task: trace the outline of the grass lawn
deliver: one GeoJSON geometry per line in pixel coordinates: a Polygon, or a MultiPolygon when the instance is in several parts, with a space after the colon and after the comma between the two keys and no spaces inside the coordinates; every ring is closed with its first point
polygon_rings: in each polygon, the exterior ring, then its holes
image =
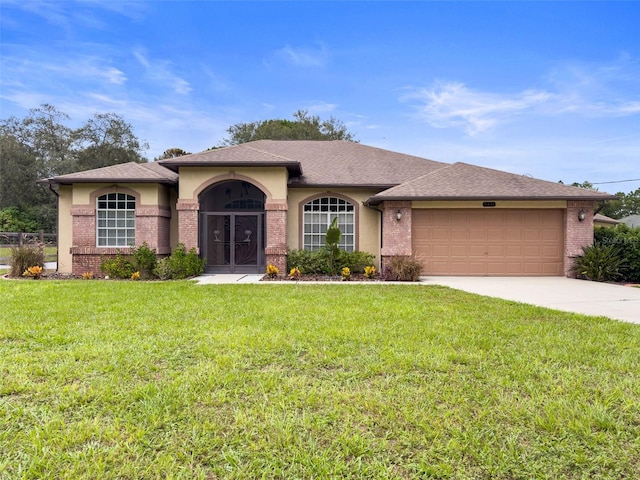
{"type": "Polygon", "coordinates": [[[227,478],[313,478],[592,479],[640,478],[640,326],[542,309],[433,286],[370,285],[197,285],[187,282],[46,281],[0,281],[0,478],[66,479],[227,478]]]}

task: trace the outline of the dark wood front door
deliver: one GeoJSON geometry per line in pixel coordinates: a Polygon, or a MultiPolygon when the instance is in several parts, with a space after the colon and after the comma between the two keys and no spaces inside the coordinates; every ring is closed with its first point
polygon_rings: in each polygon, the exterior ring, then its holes
{"type": "Polygon", "coordinates": [[[265,269],[264,242],[263,236],[264,228],[264,213],[228,213],[203,213],[201,220],[201,244],[206,260],[206,273],[263,273],[265,269]]]}

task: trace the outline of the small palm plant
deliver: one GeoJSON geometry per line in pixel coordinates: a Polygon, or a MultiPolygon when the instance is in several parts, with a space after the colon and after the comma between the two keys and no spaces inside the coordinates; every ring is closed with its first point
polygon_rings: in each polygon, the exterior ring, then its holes
{"type": "Polygon", "coordinates": [[[616,280],[621,276],[619,268],[623,265],[623,261],[620,257],[616,248],[612,246],[607,246],[599,244],[595,244],[587,247],[583,247],[583,254],[574,258],[574,264],[571,270],[579,277],[594,281],[603,282],[616,280]]]}

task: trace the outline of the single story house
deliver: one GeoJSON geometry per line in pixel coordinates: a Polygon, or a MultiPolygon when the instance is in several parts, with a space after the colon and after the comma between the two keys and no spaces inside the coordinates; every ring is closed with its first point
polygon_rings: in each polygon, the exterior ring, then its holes
{"type": "Polygon", "coordinates": [[[623,222],[598,213],[594,214],[594,227],[614,227],[623,222]]]}
{"type": "Polygon", "coordinates": [[[416,256],[423,264],[423,275],[528,276],[569,276],[573,257],[593,241],[594,205],[598,201],[616,198],[607,194],[463,163],[449,164],[346,141],[283,141],[261,140],[145,164],[129,163],[44,179],[58,195],[59,226],[58,271],[79,274],[88,271],[98,272],[101,259],[145,242],[160,255],[168,255],[180,242],[206,258],[206,272],[263,273],[269,263],[285,273],[287,249],[316,249],[324,245],[324,234],[335,216],[342,232],[341,249],[372,252],[380,269],[393,256],[416,256]]]}

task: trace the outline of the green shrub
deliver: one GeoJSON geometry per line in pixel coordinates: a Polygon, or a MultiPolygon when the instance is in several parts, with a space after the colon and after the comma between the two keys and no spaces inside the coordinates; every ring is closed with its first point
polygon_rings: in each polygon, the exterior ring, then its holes
{"type": "Polygon", "coordinates": [[[136,270],[135,265],[119,251],[114,257],[102,257],[102,261],[100,266],[100,270],[105,273],[106,276],[117,279],[129,279],[136,270]]]}
{"type": "Polygon", "coordinates": [[[396,256],[391,258],[388,266],[386,266],[383,277],[388,281],[410,281],[414,282],[419,280],[420,274],[422,269],[422,265],[416,258],[407,256],[396,256]]]}
{"type": "Polygon", "coordinates": [[[583,247],[583,254],[574,258],[574,264],[571,270],[580,278],[585,278],[594,281],[602,282],[615,280],[621,278],[620,269],[622,264],[622,260],[615,247],[598,244],[594,244],[593,246],[583,247]]]}
{"type": "Polygon", "coordinates": [[[42,245],[38,243],[11,247],[10,272],[10,276],[15,277],[19,277],[30,267],[34,266],[43,267],[44,265],[44,250],[42,245]]]}
{"type": "Polygon", "coordinates": [[[338,263],[340,268],[346,267],[350,269],[351,273],[363,273],[365,267],[374,263],[375,255],[367,252],[359,251],[348,252],[344,251],[339,254],[338,263]]]}
{"type": "Polygon", "coordinates": [[[131,250],[132,256],[132,262],[136,270],[139,271],[142,278],[150,278],[154,276],[153,272],[156,267],[157,259],[156,250],[149,248],[146,242],[142,242],[144,243],[140,246],[131,250]]]}
{"type": "Polygon", "coordinates": [[[597,227],[594,232],[594,244],[615,247],[618,255],[622,261],[619,270],[620,275],[619,280],[634,282],[640,282],[640,228],[632,228],[624,224],[619,224],[615,228],[605,227],[597,227]]]}
{"type": "Polygon", "coordinates": [[[294,249],[289,251],[287,255],[287,271],[297,267],[303,274],[330,274],[331,270],[329,254],[326,249],[312,250],[298,250],[294,249]]]}
{"type": "Polygon", "coordinates": [[[185,245],[180,243],[173,252],[170,257],[165,258],[157,262],[156,267],[153,272],[159,279],[182,279],[200,275],[204,272],[204,268],[206,261],[198,256],[194,247],[187,253],[185,245]]]}

